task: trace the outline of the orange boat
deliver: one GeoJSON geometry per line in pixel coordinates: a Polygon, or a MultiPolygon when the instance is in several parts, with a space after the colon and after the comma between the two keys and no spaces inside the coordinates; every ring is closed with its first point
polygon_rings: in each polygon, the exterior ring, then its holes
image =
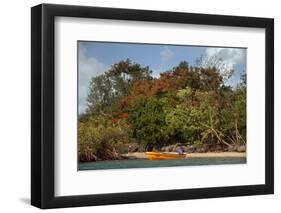
{"type": "Polygon", "coordinates": [[[147,152],[145,153],[148,159],[151,160],[159,160],[176,159],[181,159],[186,158],[186,154],[181,154],[174,152],[147,152]]]}

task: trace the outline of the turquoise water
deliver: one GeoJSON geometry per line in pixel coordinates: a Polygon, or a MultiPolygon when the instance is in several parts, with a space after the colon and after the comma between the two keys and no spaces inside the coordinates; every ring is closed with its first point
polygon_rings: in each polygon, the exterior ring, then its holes
{"type": "Polygon", "coordinates": [[[246,158],[219,157],[217,158],[211,157],[213,158],[191,158],[176,160],[152,160],[154,161],[144,159],[130,160],[121,160],[101,161],[95,162],[79,163],[78,166],[78,170],[92,170],[115,169],[139,168],[164,167],[185,166],[190,166],[211,165],[234,164],[245,164],[246,162],[246,158]]]}

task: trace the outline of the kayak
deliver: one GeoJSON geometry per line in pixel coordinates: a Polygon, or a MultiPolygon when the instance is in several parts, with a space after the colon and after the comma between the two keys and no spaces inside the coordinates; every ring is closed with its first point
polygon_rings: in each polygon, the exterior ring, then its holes
{"type": "Polygon", "coordinates": [[[182,159],[186,157],[186,154],[181,154],[174,152],[170,153],[172,152],[147,152],[145,153],[148,159],[151,160],[157,160],[178,159],[182,159]]]}

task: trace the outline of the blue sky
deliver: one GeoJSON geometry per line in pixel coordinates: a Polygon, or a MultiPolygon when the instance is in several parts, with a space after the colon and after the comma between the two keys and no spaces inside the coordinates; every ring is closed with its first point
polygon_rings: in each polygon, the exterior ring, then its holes
{"type": "Polygon", "coordinates": [[[229,69],[234,69],[234,73],[227,83],[233,86],[237,85],[239,82],[241,72],[246,70],[246,49],[236,48],[224,48],[210,47],[166,45],[120,43],[85,41],[78,41],[78,57],[79,95],[79,114],[85,111],[87,105],[86,101],[88,85],[91,77],[99,75],[107,71],[111,65],[120,61],[128,58],[132,61],[140,64],[144,66],[148,66],[153,72],[153,77],[158,77],[160,72],[168,70],[177,65],[183,60],[187,61],[190,65],[194,65],[196,63],[196,59],[202,56],[205,58],[216,56],[223,59],[225,66],[229,69]]]}

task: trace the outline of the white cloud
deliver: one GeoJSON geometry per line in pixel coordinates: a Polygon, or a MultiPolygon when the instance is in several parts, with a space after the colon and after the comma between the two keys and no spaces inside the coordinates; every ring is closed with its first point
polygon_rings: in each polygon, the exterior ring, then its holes
{"type": "Polygon", "coordinates": [[[95,76],[99,75],[103,73],[110,68],[106,65],[98,61],[96,58],[92,57],[87,57],[87,50],[84,46],[80,45],[79,48],[78,70],[79,86],[79,113],[82,113],[86,109],[87,103],[86,101],[88,92],[88,88],[90,80],[93,76],[95,76]]]}
{"type": "Polygon", "coordinates": [[[235,68],[236,65],[241,65],[246,66],[246,49],[236,48],[207,48],[205,52],[205,59],[208,64],[208,60],[212,61],[212,58],[216,57],[215,58],[220,60],[221,62],[222,63],[217,66],[216,66],[220,71],[226,84],[228,85],[235,86],[240,82],[241,73],[247,70],[241,70],[241,68],[237,70],[235,68]],[[234,71],[232,74],[232,70],[234,71]]]}
{"type": "Polygon", "coordinates": [[[153,72],[152,75],[152,77],[157,79],[160,78],[160,73],[153,72]]]}
{"type": "Polygon", "coordinates": [[[151,76],[154,78],[159,78],[160,77],[160,73],[163,72],[162,70],[158,68],[152,68],[154,67],[151,68],[152,72],[151,76]]]}
{"type": "Polygon", "coordinates": [[[243,63],[246,63],[246,49],[230,48],[207,48],[206,51],[206,57],[209,58],[216,56],[216,57],[221,58],[227,69],[233,69],[235,65],[243,63]]]}
{"type": "Polygon", "coordinates": [[[163,49],[160,53],[162,63],[165,63],[171,59],[174,55],[174,53],[166,46],[164,47],[163,48],[163,49]]]}

